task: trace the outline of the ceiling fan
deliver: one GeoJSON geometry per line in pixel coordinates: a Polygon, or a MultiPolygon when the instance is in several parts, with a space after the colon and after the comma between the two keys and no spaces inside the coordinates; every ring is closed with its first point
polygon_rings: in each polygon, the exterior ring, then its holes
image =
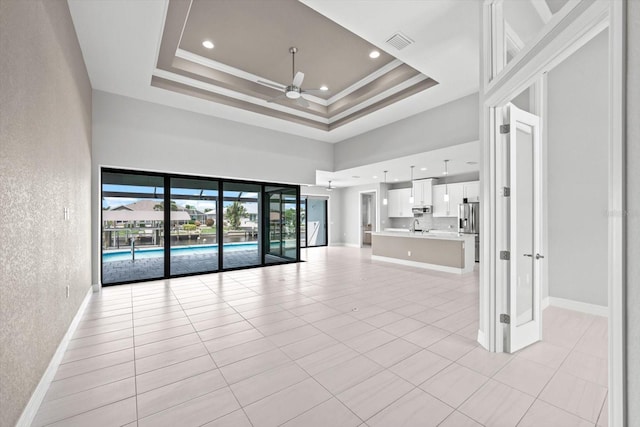
{"type": "Polygon", "coordinates": [[[309,101],[302,96],[306,94],[311,95],[327,95],[330,91],[319,89],[309,89],[303,90],[302,85],[304,78],[304,73],[300,71],[296,72],[295,69],[295,55],[298,50],[296,47],[290,47],[289,51],[292,56],[292,74],[293,78],[291,84],[287,86],[274,84],[266,81],[258,80],[257,83],[283,91],[284,92],[280,95],[267,101],[268,102],[274,102],[281,99],[287,98],[293,100],[300,106],[306,108],[310,106],[309,101]]]}

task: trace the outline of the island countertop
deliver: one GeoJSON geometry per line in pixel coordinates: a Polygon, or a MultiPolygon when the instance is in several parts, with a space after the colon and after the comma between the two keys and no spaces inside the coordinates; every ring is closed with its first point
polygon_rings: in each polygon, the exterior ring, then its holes
{"type": "Polygon", "coordinates": [[[391,262],[412,266],[426,268],[460,274],[472,272],[475,264],[475,234],[461,234],[453,232],[416,232],[387,230],[385,231],[372,233],[372,260],[391,262]]]}
{"type": "Polygon", "coordinates": [[[421,232],[399,231],[383,231],[379,232],[372,232],[372,235],[396,237],[414,238],[435,239],[465,241],[475,241],[475,235],[452,232],[421,232]]]}

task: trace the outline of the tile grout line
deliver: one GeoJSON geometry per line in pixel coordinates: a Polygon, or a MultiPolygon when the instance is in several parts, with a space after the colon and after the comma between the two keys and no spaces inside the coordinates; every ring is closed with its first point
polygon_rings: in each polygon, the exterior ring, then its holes
{"type": "MultiPolygon", "coordinates": [[[[209,351],[204,342],[193,325],[188,315],[187,316],[189,323],[196,333],[200,340],[200,344],[203,345],[210,359],[218,371],[224,382],[229,390],[233,396],[236,402],[245,415],[245,416],[253,427],[253,424],[244,410],[243,406],[241,405],[230,386],[224,375],[211,355],[209,351]]],[[[171,285],[168,286],[171,292],[178,301],[178,303],[183,311],[184,313],[184,309],[182,306],[171,285]]],[[[216,420],[236,411],[232,411],[231,413],[225,414],[213,419],[206,422],[203,425],[216,420]]],[[[205,394],[195,397],[179,404],[183,404],[203,396],[209,393],[205,393],[205,394]]],[[[221,389],[218,389],[211,392],[210,393],[214,392],[221,389]]],[[[215,292],[211,290],[211,291],[215,296],[215,292]]],[[[173,405],[172,407],[179,406],[177,405],[173,405]]],[[[207,288],[206,284],[202,284],[207,288]]],[[[165,410],[170,409],[171,408],[165,408],[165,410]]]]}

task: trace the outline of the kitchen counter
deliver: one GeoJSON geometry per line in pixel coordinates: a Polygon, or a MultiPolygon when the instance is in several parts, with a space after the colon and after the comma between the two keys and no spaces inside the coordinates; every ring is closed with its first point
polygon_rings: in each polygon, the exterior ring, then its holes
{"type": "Polygon", "coordinates": [[[475,264],[475,236],[470,234],[461,234],[454,232],[425,232],[393,231],[387,230],[385,231],[372,233],[372,259],[423,268],[461,274],[472,272],[475,264]]]}
{"type": "Polygon", "coordinates": [[[465,241],[474,241],[475,237],[471,234],[465,234],[454,232],[439,231],[421,232],[420,231],[412,232],[408,230],[403,230],[399,229],[398,231],[394,230],[387,230],[380,232],[373,232],[372,235],[387,236],[393,236],[415,238],[438,239],[465,241]]]}

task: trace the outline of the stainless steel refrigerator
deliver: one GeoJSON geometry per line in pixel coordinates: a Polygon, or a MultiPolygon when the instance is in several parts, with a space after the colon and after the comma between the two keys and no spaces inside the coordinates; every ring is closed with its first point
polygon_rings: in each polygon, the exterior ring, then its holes
{"type": "Polygon", "coordinates": [[[471,234],[475,234],[475,261],[479,263],[479,238],[480,224],[479,219],[480,212],[479,203],[475,202],[463,203],[458,206],[458,225],[460,233],[471,234]]]}

